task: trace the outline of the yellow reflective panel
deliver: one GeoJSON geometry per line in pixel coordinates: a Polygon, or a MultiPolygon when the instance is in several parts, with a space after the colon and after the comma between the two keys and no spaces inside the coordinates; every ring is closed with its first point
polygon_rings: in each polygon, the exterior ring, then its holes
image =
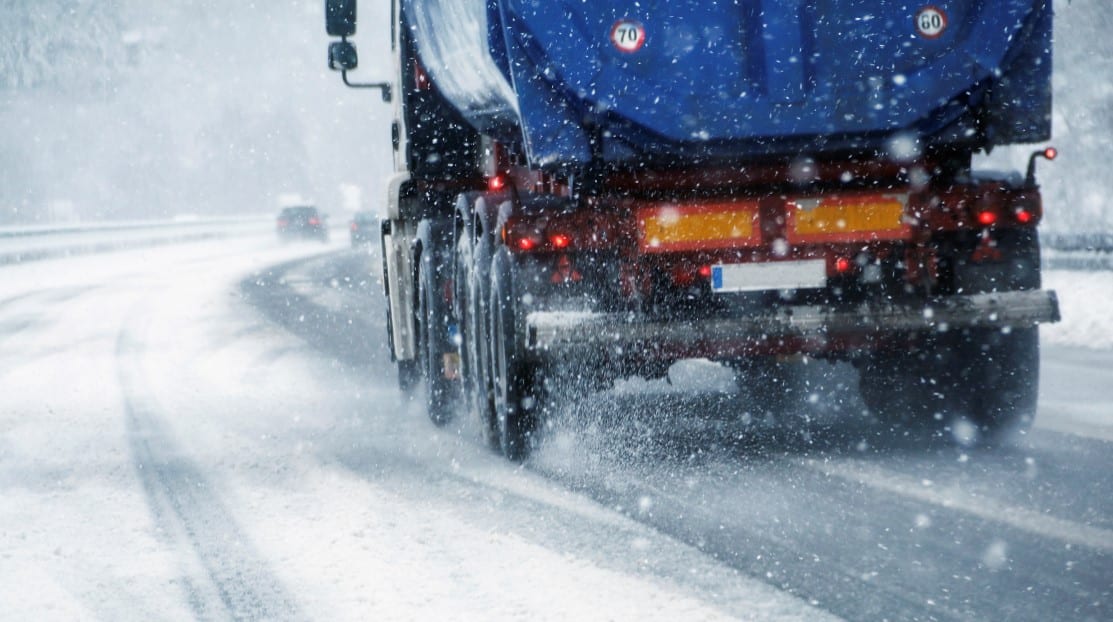
{"type": "Polygon", "coordinates": [[[648,249],[674,247],[700,247],[707,243],[711,246],[721,246],[722,242],[750,241],[755,235],[755,212],[747,209],[719,208],[712,207],[691,209],[669,208],[659,208],[643,215],[642,222],[642,243],[648,249]]]}
{"type": "Polygon", "coordinates": [[[820,236],[869,233],[888,234],[883,237],[904,231],[903,215],[906,199],[898,195],[871,195],[866,197],[839,197],[816,199],[798,199],[793,201],[792,232],[802,236],[820,236]]]}

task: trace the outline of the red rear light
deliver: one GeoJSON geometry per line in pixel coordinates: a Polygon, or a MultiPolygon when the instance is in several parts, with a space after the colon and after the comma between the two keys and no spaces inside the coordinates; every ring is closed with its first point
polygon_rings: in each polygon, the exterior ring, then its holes
{"type": "Polygon", "coordinates": [[[428,76],[422,65],[415,60],[413,64],[414,72],[414,85],[417,90],[428,90],[430,87],[430,81],[428,76]]]}
{"type": "Polygon", "coordinates": [[[284,219],[281,219],[277,221],[277,225],[280,227],[284,227],[288,225],[288,221],[284,219]]]}
{"type": "MultiPolygon", "coordinates": [[[[617,226],[610,215],[582,211],[572,212],[546,213],[539,217],[532,215],[511,216],[501,229],[501,238],[506,247],[515,252],[528,251],[539,253],[558,253],[613,248],[615,239],[621,239],[621,234],[616,232],[617,226]]],[[[690,276],[694,276],[697,265],[689,264],[687,270],[690,276]]]]}
{"type": "Polygon", "coordinates": [[[1032,221],[1033,217],[1032,213],[1022,208],[1016,210],[1015,214],[1015,218],[1018,222],[1022,224],[1026,224],[1032,221]]]}
{"type": "Polygon", "coordinates": [[[359,229],[358,223],[352,222],[350,226],[351,231],[355,231],[359,229]]]}
{"type": "Polygon", "coordinates": [[[545,238],[538,232],[527,224],[523,225],[515,223],[507,223],[502,227],[501,236],[504,244],[512,250],[517,251],[532,251],[541,250],[545,242],[545,238]]]}
{"type": "Polygon", "coordinates": [[[320,220],[319,219],[315,217],[310,217],[312,218],[308,219],[308,224],[312,226],[316,226],[320,224],[320,220]]]}
{"type": "Polygon", "coordinates": [[[852,264],[849,258],[843,257],[838,257],[835,262],[835,268],[836,272],[841,273],[846,273],[852,268],[852,264]]]}
{"type": "Polygon", "coordinates": [[[989,226],[994,224],[997,220],[997,216],[994,212],[990,211],[982,211],[977,214],[977,219],[978,223],[984,226],[989,226]]]}
{"type": "Polygon", "coordinates": [[[488,187],[489,191],[495,192],[500,191],[505,188],[506,184],[506,177],[499,175],[488,178],[488,187]]]}
{"type": "Polygon", "coordinates": [[[709,279],[712,274],[712,269],[710,265],[702,265],[698,270],[699,276],[705,279],[709,279]]]}

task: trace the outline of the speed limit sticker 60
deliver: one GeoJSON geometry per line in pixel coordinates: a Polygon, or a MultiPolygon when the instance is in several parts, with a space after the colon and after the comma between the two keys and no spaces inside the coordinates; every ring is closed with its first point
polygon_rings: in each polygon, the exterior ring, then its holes
{"type": "Polygon", "coordinates": [[[915,23],[918,34],[924,38],[933,39],[940,37],[947,27],[947,17],[945,11],[933,6],[927,6],[919,10],[915,17],[915,23]]]}
{"type": "Polygon", "coordinates": [[[640,49],[644,44],[646,37],[645,28],[640,22],[630,19],[620,19],[613,24],[610,34],[611,40],[614,46],[619,50],[626,53],[633,53],[640,49]]]}

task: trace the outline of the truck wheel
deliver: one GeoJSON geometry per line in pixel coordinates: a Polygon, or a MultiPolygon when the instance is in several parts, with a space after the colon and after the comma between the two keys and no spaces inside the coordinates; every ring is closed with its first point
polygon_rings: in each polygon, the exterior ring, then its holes
{"type": "Polygon", "coordinates": [[[951,382],[946,372],[950,354],[946,344],[931,338],[920,348],[873,352],[859,368],[859,391],[863,401],[871,414],[894,431],[938,431],[948,410],[946,401],[954,397],[947,395],[951,382]]]}
{"type": "Polygon", "coordinates": [[[446,321],[448,310],[433,270],[420,258],[418,262],[418,283],[419,299],[418,316],[419,356],[425,380],[427,412],[434,425],[443,426],[454,418],[457,388],[455,381],[446,377],[445,354],[456,350],[450,338],[446,321]]]}
{"type": "Polygon", "coordinates": [[[1033,327],[1006,331],[994,328],[973,329],[966,332],[960,345],[962,365],[958,367],[956,375],[957,385],[964,390],[963,410],[978,428],[979,438],[982,442],[991,444],[1005,439],[1012,434],[1026,431],[1034,419],[1037,409],[1039,377],[1039,351],[1038,328],[1033,327]]]}
{"type": "Polygon", "coordinates": [[[398,381],[399,388],[404,395],[408,397],[412,396],[421,379],[421,369],[418,361],[414,359],[409,360],[397,361],[398,381]]]}
{"type": "Polygon", "coordinates": [[[992,444],[1028,427],[1034,418],[1038,396],[1039,353],[1037,328],[1013,329],[1007,332],[996,328],[980,328],[954,332],[927,339],[923,347],[904,352],[875,353],[860,370],[860,390],[863,400],[872,413],[885,423],[911,429],[927,429],[934,433],[950,432],[955,440],[964,443],[992,444]],[[964,418],[976,427],[976,434],[957,426],[958,418],[964,418]]]}
{"type": "Polygon", "coordinates": [[[521,461],[528,458],[533,445],[541,403],[539,392],[540,385],[536,365],[528,360],[519,342],[516,328],[520,312],[520,302],[514,287],[511,260],[504,251],[494,258],[491,273],[492,282],[489,312],[491,320],[491,364],[494,402],[500,445],[503,454],[512,461],[521,461]]]}
{"type": "Polygon", "coordinates": [[[801,398],[803,390],[803,380],[799,365],[778,362],[775,357],[764,356],[735,361],[730,364],[734,368],[740,398],[745,400],[742,405],[745,412],[756,418],[776,421],[779,426],[797,428],[806,424],[806,417],[802,413],[803,402],[801,398]]]}
{"type": "Polygon", "coordinates": [[[496,414],[492,397],[489,360],[488,333],[486,318],[486,289],[481,286],[486,276],[486,269],[481,275],[479,267],[483,265],[483,255],[476,255],[477,249],[470,239],[460,239],[457,250],[457,280],[462,342],[461,347],[462,376],[464,392],[468,407],[475,411],[487,444],[493,449],[501,449],[496,414]]]}

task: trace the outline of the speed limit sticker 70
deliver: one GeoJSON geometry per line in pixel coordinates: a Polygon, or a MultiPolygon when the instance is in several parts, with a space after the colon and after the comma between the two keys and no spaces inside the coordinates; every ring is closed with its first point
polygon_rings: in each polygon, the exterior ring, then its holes
{"type": "Polygon", "coordinates": [[[640,22],[630,19],[620,19],[613,24],[610,34],[611,40],[614,46],[619,50],[626,53],[632,53],[638,51],[644,44],[646,37],[645,28],[640,22]]]}
{"type": "Polygon", "coordinates": [[[933,6],[925,6],[915,15],[915,23],[918,34],[924,38],[933,39],[940,37],[947,27],[947,17],[945,11],[933,6]]]}

